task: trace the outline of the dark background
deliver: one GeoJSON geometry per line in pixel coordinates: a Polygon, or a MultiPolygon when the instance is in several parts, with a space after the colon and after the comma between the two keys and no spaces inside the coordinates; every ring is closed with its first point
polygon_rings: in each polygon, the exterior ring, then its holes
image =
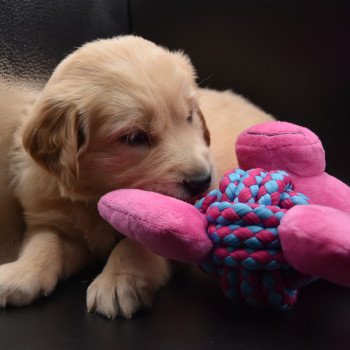
{"type": "Polygon", "coordinates": [[[190,55],[198,72],[200,85],[220,89],[233,89],[278,118],[298,123],[313,129],[321,138],[327,152],[328,172],[350,183],[350,139],[349,135],[350,125],[350,4],[348,0],[317,1],[311,0],[219,0],[59,0],[0,0],[0,71],[29,79],[46,79],[61,59],[85,42],[95,39],[130,33],[137,34],[173,49],[181,49],[190,55]]]}
{"type": "MultiPolygon", "coordinates": [[[[59,0],[0,0],[0,74],[5,77],[44,82],[61,59],[83,43],[94,39],[129,33],[137,34],[173,49],[182,49],[190,55],[197,69],[201,85],[221,89],[233,89],[278,118],[298,123],[313,129],[320,137],[326,149],[329,172],[349,183],[350,115],[350,1],[224,0],[220,1],[198,0],[59,0]]],[[[95,270],[88,270],[61,284],[51,297],[26,308],[0,310],[0,349],[180,349],[350,349],[350,293],[348,289],[323,282],[317,282],[302,290],[299,303],[292,311],[282,313],[271,310],[259,311],[244,307],[232,305],[224,299],[217,284],[207,276],[192,272],[177,276],[170,285],[159,292],[153,313],[140,312],[131,322],[121,319],[110,321],[100,316],[87,314],[85,310],[85,290],[98,271],[98,266],[95,270]]]]}

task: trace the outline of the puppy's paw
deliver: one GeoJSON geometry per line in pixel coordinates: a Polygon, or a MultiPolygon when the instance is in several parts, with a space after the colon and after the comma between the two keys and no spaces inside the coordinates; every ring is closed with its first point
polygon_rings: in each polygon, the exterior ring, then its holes
{"type": "Polygon", "coordinates": [[[140,308],[145,306],[150,308],[152,305],[153,296],[155,292],[155,288],[152,288],[150,283],[143,278],[137,276],[126,274],[117,275],[113,274],[101,273],[91,284],[87,291],[87,306],[88,312],[97,312],[109,318],[114,318],[120,314],[126,318],[132,318],[133,314],[140,308]]]}
{"type": "Polygon", "coordinates": [[[40,272],[29,266],[24,266],[17,262],[5,264],[0,266],[0,307],[4,307],[7,305],[21,306],[29,304],[40,296],[47,295],[52,292],[57,282],[56,278],[48,273],[42,271],[40,272]]]}

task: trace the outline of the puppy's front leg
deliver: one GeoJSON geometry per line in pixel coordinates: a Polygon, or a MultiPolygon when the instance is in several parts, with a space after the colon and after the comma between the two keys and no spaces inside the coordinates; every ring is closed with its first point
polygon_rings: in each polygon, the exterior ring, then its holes
{"type": "Polygon", "coordinates": [[[77,242],[65,241],[52,230],[44,230],[27,232],[18,260],[0,266],[0,307],[4,307],[8,304],[19,306],[29,304],[35,299],[43,294],[47,295],[52,292],[59,280],[69,276],[78,271],[88,260],[88,254],[86,249],[77,242]]]}
{"type": "Polygon", "coordinates": [[[150,306],[155,292],[163,285],[167,282],[171,274],[171,268],[170,263],[167,259],[155,255],[135,241],[125,238],[113,250],[101,274],[92,282],[87,291],[87,307],[89,312],[95,311],[108,317],[113,318],[120,314],[127,318],[131,318],[134,312],[143,305],[150,306]]]}

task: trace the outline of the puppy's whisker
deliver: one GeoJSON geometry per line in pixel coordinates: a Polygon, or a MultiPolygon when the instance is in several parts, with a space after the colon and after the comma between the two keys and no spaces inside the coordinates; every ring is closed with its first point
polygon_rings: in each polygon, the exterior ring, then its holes
{"type": "Polygon", "coordinates": [[[205,78],[198,83],[198,86],[202,86],[202,84],[206,81],[210,79],[215,75],[213,74],[211,74],[205,78]]]}

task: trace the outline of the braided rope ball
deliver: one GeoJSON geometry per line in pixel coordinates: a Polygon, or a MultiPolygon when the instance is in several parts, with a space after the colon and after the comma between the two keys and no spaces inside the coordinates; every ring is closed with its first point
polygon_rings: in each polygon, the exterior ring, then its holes
{"type": "Polygon", "coordinates": [[[304,204],[309,204],[308,198],[302,194],[295,192],[290,176],[285,171],[273,171],[267,172],[261,169],[254,169],[247,171],[238,169],[227,172],[221,181],[218,189],[211,191],[208,195],[197,202],[196,206],[201,212],[206,214],[209,224],[207,232],[214,245],[213,253],[209,259],[202,264],[202,268],[206,271],[217,276],[226,296],[235,302],[244,301],[255,307],[263,307],[268,305],[280,310],[285,310],[290,308],[295,304],[298,292],[297,288],[309,283],[311,279],[293,269],[285,260],[278,234],[278,227],[281,220],[287,210],[295,205],[304,204]]]}

